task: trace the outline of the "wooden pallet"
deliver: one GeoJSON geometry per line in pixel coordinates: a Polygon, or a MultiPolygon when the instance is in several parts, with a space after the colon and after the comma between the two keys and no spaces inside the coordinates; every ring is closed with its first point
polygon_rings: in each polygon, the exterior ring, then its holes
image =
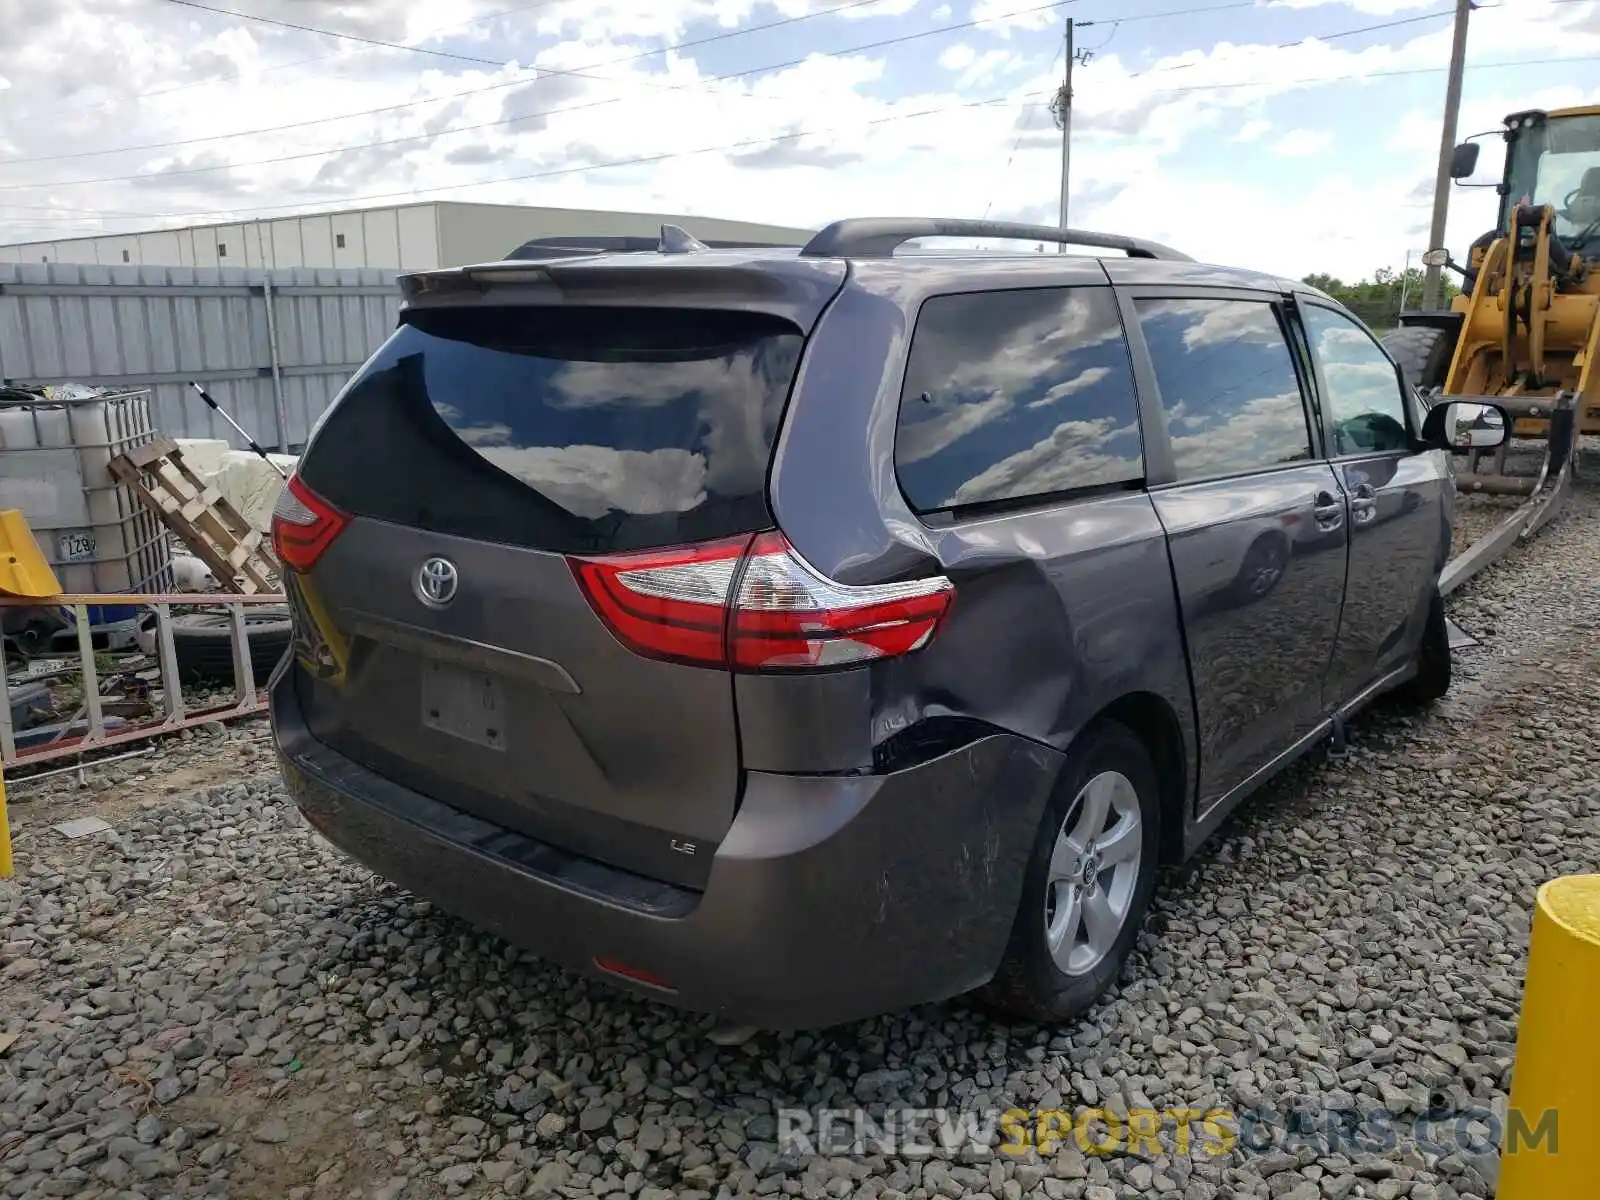
{"type": "Polygon", "coordinates": [[[222,587],[246,595],[276,591],[277,564],[260,531],[253,528],[214,486],[207,485],[185,462],[181,450],[171,438],[160,438],[111,459],[109,466],[113,476],[130,487],[142,502],[205,563],[222,587]]]}

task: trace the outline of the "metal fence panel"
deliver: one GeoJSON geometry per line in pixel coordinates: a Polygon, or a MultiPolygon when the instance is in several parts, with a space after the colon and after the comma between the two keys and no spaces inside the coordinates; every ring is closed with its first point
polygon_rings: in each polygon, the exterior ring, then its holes
{"type": "Polygon", "coordinates": [[[81,383],[99,387],[149,389],[157,429],[171,437],[216,437],[243,449],[240,436],[196,397],[187,382],[198,381],[264,446],[292,450],[303,446],[310,429],[354,370],[372,354],[394,326],[400,298],[395,270],[314,268],[255,269],[0,263],[0,381],[16,384],[81,383]]]}

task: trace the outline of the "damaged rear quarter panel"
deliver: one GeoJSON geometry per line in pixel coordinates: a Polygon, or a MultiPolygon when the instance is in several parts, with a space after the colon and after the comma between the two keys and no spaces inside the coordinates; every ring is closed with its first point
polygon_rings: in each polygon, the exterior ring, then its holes
{"type": "MultiPolygon", "coordinates": [[[[924,522],[909,508],[895,477],[894,443],[904,365],[918,307],[927,295],[999,286],[1042,286],[1063,283],[1058,273],[1082,270],[1092,285],[1097,264],[1056,268],[1047,278],[1034,263],[953,281],[921,262],[914,270],[894,261],[853,264],[853,276],[821,320],[804,357],[771,479],[773,512],[798,551],[822,572],[844,583],[866,583],[941,571],[956,583],[956,603],[936,638],[925,650],[857,672],[817,676],[806,726],[810,747],[829,746],[830,769],[868,768],[887,738],[927,722],[961,717],[1026,737],[1060,751],[1104,708],[1134,693],[1152,694],[1170,706],[1183,736],[1187,781],[1193,781],[1193,713],[1187,663],[1164,531],[1148,495],[1138,491],[1079,498],[936,526],[924,522]]],[[[739,680],[741,726],[759,726],[770,680],[739,680]]],[[[781,738],[746,738],[747,752],[791,757],[781,738]]],[[[771,769],[807,769],[799,761],[771,762],[771,769]]]]}

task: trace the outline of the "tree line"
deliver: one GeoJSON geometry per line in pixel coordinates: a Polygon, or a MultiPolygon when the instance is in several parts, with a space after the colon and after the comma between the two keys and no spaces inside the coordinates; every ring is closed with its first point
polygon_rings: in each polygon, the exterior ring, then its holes
{"type": "MultiPolygon", "coordinates": [[[[1349,283],[1329,274],[1315,273],[1305,276],[1302,281],[1321,290],[1347,307],[1375,331],[1382,332],[1396,327],[1402,307],[1416,309],[1422,306],[1424,268],[1414,267],[1404,271],[1387,268],[1379,268],[1370,279],[1349,283]]],[[[1447,272],[1443,279],[1443,306],[1447,307],[1460,290],[1455,278],[1447,272]]]]}

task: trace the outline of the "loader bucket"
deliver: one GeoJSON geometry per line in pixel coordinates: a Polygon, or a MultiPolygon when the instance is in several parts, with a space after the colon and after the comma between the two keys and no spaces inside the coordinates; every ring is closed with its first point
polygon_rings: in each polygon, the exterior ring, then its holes
{"type": "MultiPolygon", "coordinates": [[[[1454,485],[1458,493],[1477,493],[1522,498],[1523,502],[1492,529],[1445,565],[1439,584],[1441,594],[1448,595],[1519,542],[1529,538],[1558,514],[1575,477],[1578,453],[1577,396],[1565,393],[1552,397],[1484,396],[1482,401],[1503,407],[1512,419],[1512,434],[1492,453],[1472,451],[1454,473],[1454,485]],[[1542,429],[1542,451],[1532,473],[1512,471],[1509,458],[1516,429],[1525,421],[1536,421],[1542,429]]],[[[1427,398],[1429,404],[1463,398],[1435,394],[1427,398]]]]}
{"type": "Polygon", "coordinates": [[[60,586],[20,510],[0,510],[0,595],[36,599],[47,599],[60,594],[60,586]]]}

